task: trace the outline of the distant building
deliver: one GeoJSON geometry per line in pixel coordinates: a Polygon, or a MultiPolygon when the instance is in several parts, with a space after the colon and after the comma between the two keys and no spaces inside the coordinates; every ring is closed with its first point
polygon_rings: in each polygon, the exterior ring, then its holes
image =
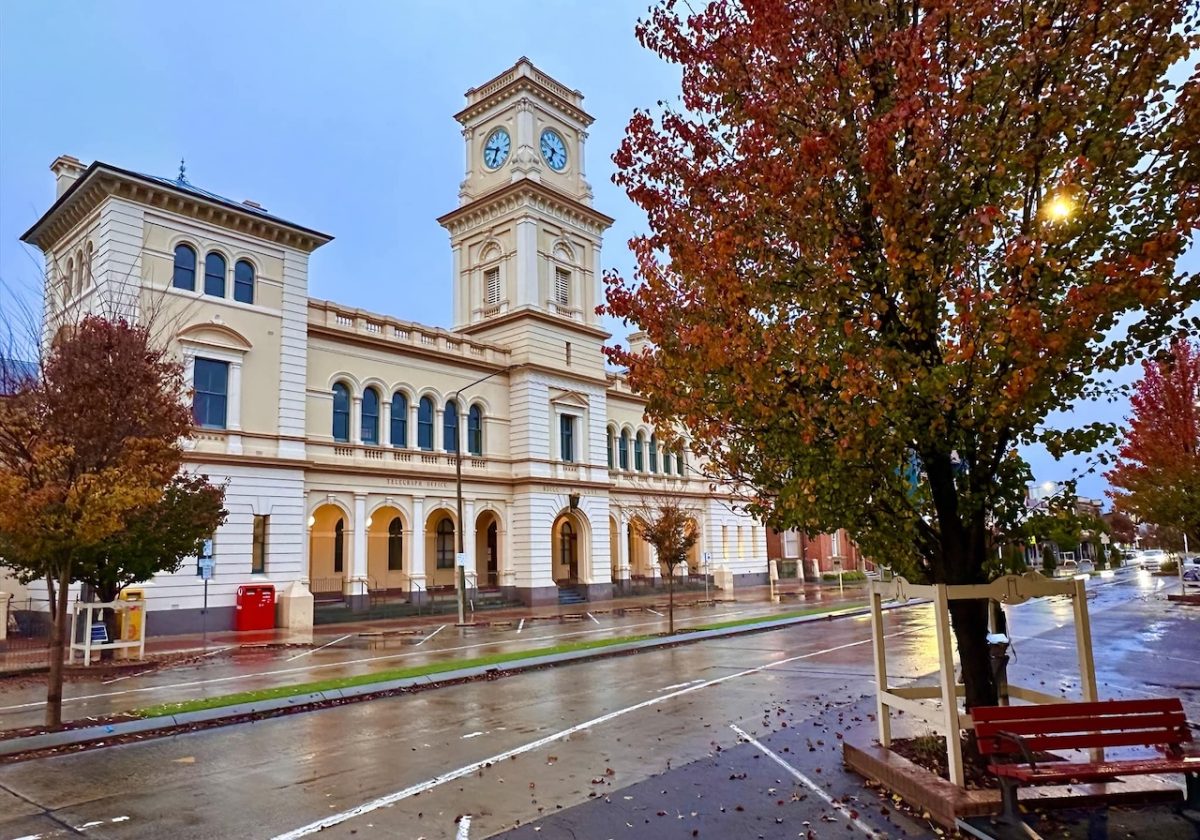
{"type": "Polygon", "coordinates": [[[795,568],[795,577],[812,582],[820,580],[822,574],[835,571],[838,567],[838,560],[843,571],[857,570],[866,572],[874,569],[874,564],[863,556],[857,546],[844,530],[810,537],[799,531],[791,530],[780,532],[768,527],[766,537],[768,558],[781,560],[780,575],[791,576],[795,568]]]}

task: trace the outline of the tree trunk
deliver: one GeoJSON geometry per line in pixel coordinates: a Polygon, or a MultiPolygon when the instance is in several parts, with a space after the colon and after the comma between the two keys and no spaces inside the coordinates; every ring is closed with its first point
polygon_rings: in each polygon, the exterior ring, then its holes
{"type": "Polygon", "coordinates": [[[69,565],[65,565],[60,571],[57,583],[57,599],[52,621],[49,651],[49,669],[47,682],[46,727],[58,727],[63,719],[61,715],[66,619],[68,592],[70,581],[69,565]]]}
{"type": "Polygon", "coordinates": [[[674,565],[668,563],[668,570],[669,610],[668,614],[669,618],[669,634],[673,636],[674,630],[674,619],[673,608],[674,610],[673,593],[674,565]]]}
{"type": "Polygon", "coordinates": [[[957,645],[966,695],[966,706],[968,711],[975,706],[994,706],[998,704],[998,692],[991,668],[990,656],[986,637],[988,632],[988,599],[974,599],[953,601],[949,603],[953,631],[957,645]]]}

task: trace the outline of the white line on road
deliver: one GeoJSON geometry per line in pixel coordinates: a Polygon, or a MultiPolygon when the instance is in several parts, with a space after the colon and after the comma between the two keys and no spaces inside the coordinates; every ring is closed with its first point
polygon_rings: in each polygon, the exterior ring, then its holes
{"type": "Polygon", "coordinates": [[[735,724],[730,724],[730,728],[744,741],[751,744],[787,771],[795,778],[815,793],[823,800],[844,816],[856,827],[870,837],[880,833],[876,830],[862,822],[855,816],[841,803],[836,801],[825,791],[801,772],[743,730],[735,724]]]}
{"type": "Polygon", "coordinates": [[[317,648],[306,651],[291,657],[284,661],[289,662],[315,653],[347,639],[355,635],[352,633],[343,636],[317,648]]]}
{"type": "MultiPolygon", "coordinates": [[[[778,660],[706,681],[655,697],[583,722],[536,740],[448,772],[368,802],[337,814],[330,815],[300,828],[276,836],[273,840],[296,840],[338,825],[347,821],[428,791],[448,782],[472,775],[482,768],[503,762],[633,712],[659,704],[683,695],[738,678],[751,675],[794,662],[870,643],[871,637],[861,640],[778,660]]],[[[922,627],[909,629],[886,635],[886,639],[927,630],[922,627]]]]}
{"type": "Polygon", "coordinates": [[[524,626],[525,620],[525,618],[521,618],[516,632],[518,633],[522,632],[524,626]]]}
{"type": "Polygon", "coordinates": [[[416,647],[422,645],[434,637],[449,625],[443,624],[430,634],[424,638],[420,641],[416,643],[416,647]]]}
{"type": "Polygon", "coordinates": [[[591,612],[586,612],[587,617],[592,620],[592,621],[598,625],[600,624],[600,623],[591,612]]]}
{"type": "Polygon", "coordinates": [[[699,680],[694,680],[671,685],[654,690],[658,693],[688,686],[703,681],[698,679],[699,680]]]}
{"type": "Polygon", "coordinates": [[[151,673],[156,669],[149,669],[144,671],[125,675],[101,682],[102,685],[108,685],[120,681],[134,677],[142,676],[151,673]]]}
{"type": "Polygon", "coordinates": [[[664,616],[664,614],[653,609],[648,607],[645,608],[646,611],[662,617],[664,616]]]}
{"type": "Polygon", "coordinates": [[[460,819],[458,826],[456,837],[456,840],[468,840],[469,836],[469,831],[471,820],[470,815],[463,815],[460,819]]]}

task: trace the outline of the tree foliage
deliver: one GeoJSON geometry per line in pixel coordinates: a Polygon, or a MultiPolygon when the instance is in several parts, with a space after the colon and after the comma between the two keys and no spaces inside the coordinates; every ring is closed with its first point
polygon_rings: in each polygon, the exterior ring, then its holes
{"type": "Polygon", "coordinates": [[[1142,376],[1131,397],[1132,417],[1118,453],[1117,465],[1106,476],[1114,489],[1109,493],[1117,507],[1142,521],[1186,533],[1200,544],[1200,346],[1182,338],[1175,341],[1167,358],[1144,362],[1142,376]]]}
{"type": "Polygon", "coordinates": [[[62,329],[49,350],[39,377],[21,379],[0,402],[0,556],[24,581],[46,579],[51,594],[52,620],[47,725],[57,725],[61,718],[61,673],[68,586],[77,580],[124,582],[148,579],[156,570],[179,564],[175,553],[221,522],[223,490],[209,487],[203,477],[180,477],[183,460],[181,441],[190,435],[193,420],[185,403],[181,366],[164,349],[152,345],[147,328],[88,315],[76,326],[62,329]]]}
{"type": "Polygon", "coordinates": [[[656,550],[658,561],[667,567],[669,595],[669,633],[674,633],[673,598],[673,586],[676,567],[686,562],[688,555],[699,539],[700,533],[695,512],[689,508],[676,497],[663,497],[644,502],[636,508],[632,520],[633,527],[638,535],[656,550]]]}
{"type": "MultiPolygon", "coordinates": [[[[821,533],[844,527],[868,555],[909,568],[936,582],[981,583],[991,533],[1020,515],[1028,472],[1015,447],[1039,441],[1056,454],[1088,451],[1113,429],[1096,423],[1055,431],[1045,423],[1051,410],[1107,393],[1107,376],[1178,327],[1177,317],[1200,296],[1200,280],[1175,269],[1199,213],[1197,78],[1177,86],[1166,71],[1197,47],[1195,4],[1184,0],[1135,0],[1117,5],[1086,0],[882,2],[878,0],[717,0],[685,14],[674,0],[663,0],[636,29],[640,42],[682,70],[681,105],[634,112],[618,154],[616,181],[646,213],[650,232],[632,239],[636,277],[608,276],[606,313],[644,329],[654,347],[638,354],[609,347],[659,424],[681,422],[714,471],[756,493],[756,509],[777,526],[821,533]]],[[[951,608],[970,706],[996,702],[987,662],[985,605],[961,600],[951,608]]]]}

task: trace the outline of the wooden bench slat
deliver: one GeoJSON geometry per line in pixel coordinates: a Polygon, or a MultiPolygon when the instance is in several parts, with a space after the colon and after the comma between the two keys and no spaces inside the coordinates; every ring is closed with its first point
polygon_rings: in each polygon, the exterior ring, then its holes
{"type": "MultiPolygon", "coordinates": [[[[1178,730],[1161,729],[1129,732],[1113,731],[1028,736],[1024,738],[1026,746],[1032,751],[1049,751],[1057,749],[1085,749],[1102,747],[1173,745],[1183,743],[1188,739],[1181,738],[1178,730]]],[[[1020,752],[1011,740],[995,737],[979,738],[980,752],[986,755],[999,753],[1010,754],[1020,752]]]]}
{"type": "Polygon", "coordinates": [[[1183,711],[1157,713],[1133,714],[1119,716],[1076,716],[1047,719],[1015,719],[1000,723],[976,724],[976,732],[984,736],[1004,732],[1023,735],[1060,734],[1103,730],[1168,729],[1183,726],[1186,722],[1186,716],[1183,711]]]}
{"type": "Polygon", "coordinates": [[[1093,763],[1051,762],[1032,769],[1025,765],[1013,764],[993,765],[989,768],[996,776],[1005,776],[1023,781],[1042,782],[1049,783],[1074,780],[1081,781],[1111,779],[1126,775],[1138,775],[1150,773],[1200,773],[1200,757],[1186,758],[1176,759],[1139,759],[1093,763]]]}
{"type": "Polygon", "coordinates": [[[970,709],[972,717],[976,724],[1020,720],[1066,717],[1116,715],[1175,711],[1183,712],[1182,702],[1177,698],[1157,698],[1142,700],[1112,700],[1083,703],[1057,703],[1041,705],[999,706],[981,706],[970,709]]]}

